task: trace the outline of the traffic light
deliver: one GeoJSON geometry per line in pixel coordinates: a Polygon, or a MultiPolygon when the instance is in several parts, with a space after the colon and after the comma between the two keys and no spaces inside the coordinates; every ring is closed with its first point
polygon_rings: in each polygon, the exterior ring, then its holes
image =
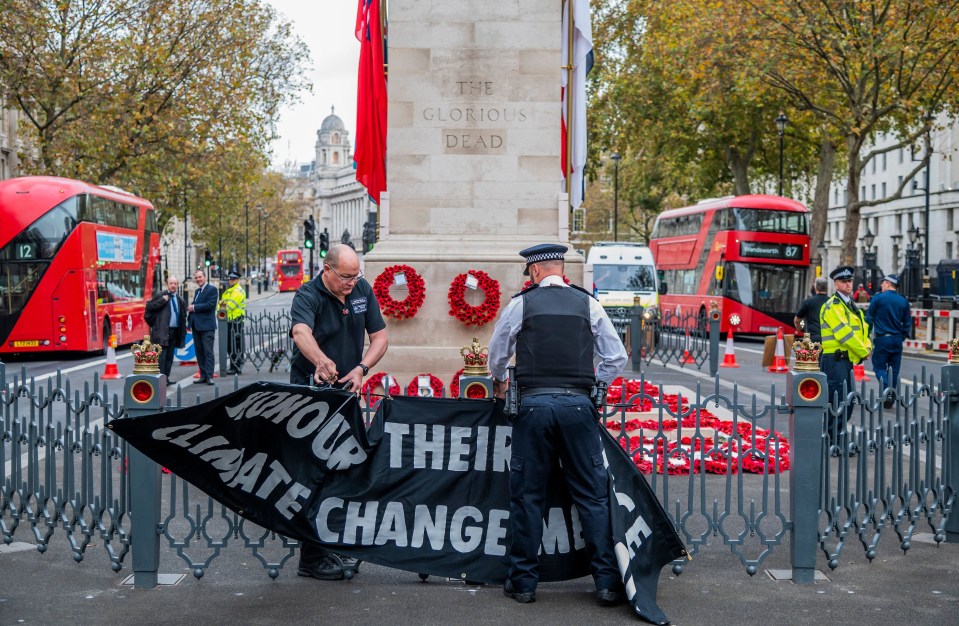
{"type": "Polygon", "coordinates": [[[213,259],[212,254],[210,250],[206,250],[204,263],[206,267],[210,267],[213,263],[213,259]]]}
{"type": "Polygon", "coordinates": [[[315,237],[316,235],[315,223],[311,215],[307,220],[304,220],[304,247],[308,249],[314,248],[315,237]]]}
{"type": "Polygon", "coordinates": [[[325,227],[324,230],[320,235],[320,256],[325,257],[329,249],[329,236],[328,232],[325,227]]]}

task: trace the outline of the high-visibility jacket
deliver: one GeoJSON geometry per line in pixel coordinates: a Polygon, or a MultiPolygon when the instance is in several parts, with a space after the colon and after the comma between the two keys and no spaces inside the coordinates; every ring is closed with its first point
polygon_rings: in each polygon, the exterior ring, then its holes
{"type": "Polygon", "coordinates": [[[225,290],[221,296],[219,307],[226,309],[227,321],[236,321],[241,319],[245,316],[246,296],[245,291],[241,284],[238,283],[225,290]]]}
{"type": "Polygon", "coordinates": [[[850,361],[857,364],[864,359],[873,348],[869,336],[869,328],[862,310],[851,303],[847,305],[838,294],[834,294],[822,306],[820,310],[820,319],[822,342],[822,353],[831,354],[841,350],[848,353],[850,361]]]}

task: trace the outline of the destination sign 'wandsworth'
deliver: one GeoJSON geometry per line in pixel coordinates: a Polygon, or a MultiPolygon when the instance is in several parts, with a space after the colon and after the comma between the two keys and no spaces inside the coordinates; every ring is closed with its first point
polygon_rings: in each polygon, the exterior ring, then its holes
{"type": "Polygon", "coordinates": [[[740,241],[740,256],[745,257],[749,257],[798,261],[802,259],[802,246],[797,244],[788,244],[765,242],[740,241]]]}

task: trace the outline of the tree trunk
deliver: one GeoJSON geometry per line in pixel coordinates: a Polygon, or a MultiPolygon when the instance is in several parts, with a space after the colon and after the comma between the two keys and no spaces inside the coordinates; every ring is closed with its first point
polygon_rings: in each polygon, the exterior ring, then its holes
{"type": "Polygon", "coordinates": [[[735,195],[746,195],[750,193],[750,186],[748,176],[748,160],[739,156],[738,152],[734,150],[730,150],[727,154],[727,163],[733,177],[735,195]]]}
{"type": "MultiPolygon", "coordinates": [[[[811,207],[810,234],[811,257],[819,258],[818,244],[825,239],[827,224],[829,200],[829,191],[832,180],[836,154],[836,145],[828,139],[824,139],[820,147],[820,151],[813,202],[811,207]]],[[[827,275],[831,269],[826,267],[826,259],[819,259],[823,269],[823,275],[827,275]]],[[[811,265],[808,278],[810,283],[815,279],[815,266],[811,265]]]]}
{"type": "Polygon", "coordinates": [[[862,140],[854,134],[849,134],[847,138],[847,155],[848,165],[847,200],[845,221],[840,260],[842,265],[856,266],[857,241],[861,207],[859,195],[859,188],[861,177],[861,166],[860,151],[862,144],[862,140]]]}

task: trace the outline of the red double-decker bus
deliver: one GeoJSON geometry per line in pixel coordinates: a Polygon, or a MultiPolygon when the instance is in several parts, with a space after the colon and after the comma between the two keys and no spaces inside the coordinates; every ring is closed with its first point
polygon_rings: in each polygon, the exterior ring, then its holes
{"type": "Polygon", "coordinates": [[[70,179],[51,177],[21,177],[0,182],[0,353],[29,353],[59,351],[103,351],[113,333],[121,344],[139,340],[150,331],[143,318],[146,301],[161,287],[160,244],[154,207],[148,201],[115,188],[101,187],[70,179]]]}
{"type": "Polygon", "coordinates": [[[295,291],[302,285],[304,276],[302,254],[300,250],[280,250],[277,256],[277,268],[276,266],[278,292],[290,291],[295,291]]]}
{"type": "Polygon", "coordinates": [[[770,334],[778,331],[793,332],[793,318],[806,294],[806,275],[810,263],[808,209],[799,202],[782,197],[762,195],[747,195],[704,202],[694,206],[666,211],[657,217],[650,244],[657,268],[667,286],[667,294],[659,298],[663,312],[707,316],[711,301],[715,301],[720,307],[721,331],[751,334],[770,334]]]}

